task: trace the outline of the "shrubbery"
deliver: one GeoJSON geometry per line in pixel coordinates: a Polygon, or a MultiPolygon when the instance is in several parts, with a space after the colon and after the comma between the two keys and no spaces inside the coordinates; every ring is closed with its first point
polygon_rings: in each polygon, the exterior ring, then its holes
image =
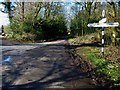
{"type": "Polygon", "coordinates": [[[26,19],[24,19],[26,20],[21,22],[21,20],[20,22],[18,18],[12,20],[12,21],[9,27],[6,28],[6,32],[7,32],[9,38],[11,38],[21,41],[35,41],[50,40],[57,38],[63,37],[63,36],[67,35],[67,29],[65,20],[63,16],[58,16],[58,18],[54,19],[48,18],[50,19],[45,20],[41,18],[40,18],[36,20],[32,19],[34,18],[26,19]]]}

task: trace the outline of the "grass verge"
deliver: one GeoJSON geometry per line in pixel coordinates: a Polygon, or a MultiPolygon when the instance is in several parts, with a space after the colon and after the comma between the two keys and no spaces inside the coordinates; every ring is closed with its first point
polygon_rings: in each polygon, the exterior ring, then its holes
{"type": "MultiPolygon", "coordinates": [[[[80,47],[82,46],[75,48],[76,53],[75,51],[75,53],[81,57],[87,60],[89,60],[97,71],[97,72],[107,75],[111,81],[113,81],[115,86],[120,86],[120,56],[119,58],[120,52],[120,47],[116,47],[111,45],[110,46],[106,46],[105,49],[105,58],[102,57],[101,52],[101,47],[91,46],[84,46],[80,47]]],[[[77,38],[71,39],[68,41],[71,43],[78,44],[78,36],[77,38]],[[76,40],[77,42],[74,41],[76,40]]]]}

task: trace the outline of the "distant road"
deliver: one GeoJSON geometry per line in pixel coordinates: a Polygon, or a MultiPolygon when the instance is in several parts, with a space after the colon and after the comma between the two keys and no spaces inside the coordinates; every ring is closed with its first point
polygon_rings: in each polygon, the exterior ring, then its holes
{"type": "Polygon", "coordinates": [[[27,50],[35,48],[44,46],[49,45],[59,45],[65,43],[65,40],[59,40],[50,42],[38,43],[24,44],[20,44],[13,41],[7,39],[1,35],[0,36],[0,47],[2,47],[2,50],[3,52],[9,50],[15,50],[15,52],[20,51],[18,52],[22,52],[21,53],[26,51],[27,50]]]}

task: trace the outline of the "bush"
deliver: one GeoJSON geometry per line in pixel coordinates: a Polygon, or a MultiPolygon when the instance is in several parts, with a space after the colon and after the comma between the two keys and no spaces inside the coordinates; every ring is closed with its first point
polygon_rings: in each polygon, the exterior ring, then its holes
{"type": "Polygon", "coordinates": [[[7,37],[10,38],[20,41],[34,41],[35,37],[35,34],[31,32],[34,30],[34,29],[31,23],[32,22],[27,21],[23,22],[19,22],[19,20],[17,19],[13,19],[9,26],[6,27],[5,30],[7,34],[7,37]]]}
{"type": "Polygon", "coordinates": [[[28,18],[21,22],[20,22],[19,18],[14,18],[11,23],[9,27],[8,27],[6,31],[7,31],[8,37],[11,38],[15,39],[19,41],[33,41],[31,42],[35,41],[48,40],[59,38],[60,38],[67,35],[67,30],[66,23],[64,18],[65,17],[61,15],[54,19],[49,18],[45,20],[40,17],[36,19],[34,19],[28,15],[27,18],[28,16],[28,18]]]}

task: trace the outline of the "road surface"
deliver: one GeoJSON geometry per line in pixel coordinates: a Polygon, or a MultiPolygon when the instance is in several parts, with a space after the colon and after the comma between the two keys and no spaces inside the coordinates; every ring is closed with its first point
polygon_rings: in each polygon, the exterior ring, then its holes
{"type": "Polygon", "coordinates": [[[66,43],[67,44],[65,40],[60,40],[56,41],[43,43],[29,44],[20,44],[14,45],[8,41],[2,41],[4,42],[3,47],[1,44],[0,48],[2,48],[2,64],[3,64],[1,68],[2,68],[2,84],[3,88],[8,88],[12,90],[18,88],[22,89],[37,90],[43,88],[86,88],[93,88],[94,86],[92,82],[92,79],[88,78],[87,75],[82,72],[80,72],[80,70],[73,65],[70,64],[74,61],[73,60],[68,53],[69,49],[66,47],[66,43]],[[5,43],[5,42],[9,42],[10,43],[5,43]]]}

